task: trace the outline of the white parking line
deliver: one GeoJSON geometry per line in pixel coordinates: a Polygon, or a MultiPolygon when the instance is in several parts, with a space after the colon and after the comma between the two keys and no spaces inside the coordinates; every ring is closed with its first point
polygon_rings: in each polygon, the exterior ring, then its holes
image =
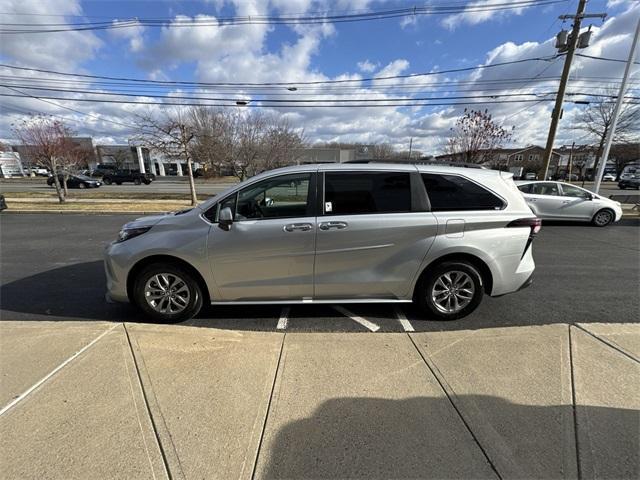
{"type": "Polygon", "coordinates": [[[338,306],[333,306],[333,308],[342,314],[348,317],[372,331],[374,332],[379,330],[380,328],[378,325],[354,314],[348,310],[342,307],[338,306]]]}
{"type": "Polygon", "coordinates": [[[283,330],[287,328],[290,309],[290,307],[283,307],[277,326],[278,331],[279,330],[283,330]]]}
{"type": "Polygon", "coordinates": [[[17,397],[3,408],[0,411],[0,417],[4,414],[34,391],[60,370],[93,345],[108,333],[121,324],[119,323],[109,328],[80,350],[74,354],[27,390],[17,397]]]}
{"type": "Polygon", "coordinates": [[[414,332],[415,330],[414,328],[410,322],[406,317],[405,313],[398,307],[395,308],[397,318],[405,331],[410,332],[414,332]]]}

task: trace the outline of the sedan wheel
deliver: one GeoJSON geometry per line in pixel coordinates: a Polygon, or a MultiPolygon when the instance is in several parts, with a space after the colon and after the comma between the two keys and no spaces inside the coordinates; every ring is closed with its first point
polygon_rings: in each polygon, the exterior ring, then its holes
{"type": "Polygon", "coordinates": [[[592,222],[595,226],[602,227],[609,225],[614,219],[614,214],[609,210],[599,210],[595,215],[592,222]]]}
{"type": "Polygon", "coordinates": [[[85,187],[87,186],[83,183],[79,183],[78,186],[78,188],[83,189],[87,188],[85,187]]]}

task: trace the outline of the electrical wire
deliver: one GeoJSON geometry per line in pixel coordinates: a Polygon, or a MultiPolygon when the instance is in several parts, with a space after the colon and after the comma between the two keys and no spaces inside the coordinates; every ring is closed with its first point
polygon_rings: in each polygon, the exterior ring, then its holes
{"type": "Polygon", "coordinates": [[[342,14],[327,11],[320,14],[314,14],[282,15],[278,16],[262,15],[200,18],[196,17],[192,19],[172,18],[149,18],[113,19],[109,21],[65,23],[0,23],[0,27],[23,27],[21,28],[0,28],[0,34],[56,33],[73,31],[106,30],[139,27],[213,27],[247,25],[304,25],[311,24],[348,23],[430,15],[450,15],[460,13],[475,13],[548,6],[554,4],[566,2],[566,0],[517,0],[508,2],[487,4],[477,4],[472,2],[461,4],[427,5],[386,10],[370,11],[342,14]]]}

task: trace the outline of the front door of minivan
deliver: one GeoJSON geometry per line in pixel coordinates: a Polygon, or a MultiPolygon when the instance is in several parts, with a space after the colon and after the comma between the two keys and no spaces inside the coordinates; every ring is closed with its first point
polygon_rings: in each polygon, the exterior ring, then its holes
{"type": "Polygon", "coordinates": [[[352,171],[326,171],[324,175],[324,193],[322,213],[318,218],[314,299],[364,298],[390,298],[401,297],[407,294],[419,266],[434,240],[437,229],[436,220],[430,212],[420,210],[411,204],[416,202],[411,193],[410,173],[406,171],[352,171]]]}
{"type": "Polygon", "coordinates": [[[228,206],[234,214],[234,221],[227,232],[215,224],[210,230],[207,248],[212,274],[222,301],[301,300],[313,296],[313,266],[314,262],[316,221],[315,215],[316,197],[316,172],[305,172],[272,177],[252,184],[221,201],[217,211],[228,206]]]}

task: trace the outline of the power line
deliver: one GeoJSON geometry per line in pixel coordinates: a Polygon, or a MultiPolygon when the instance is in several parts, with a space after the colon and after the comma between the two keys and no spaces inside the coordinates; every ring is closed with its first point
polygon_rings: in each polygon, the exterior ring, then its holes
{"type": "MultiPolygon", "coordinates": [[[[627,63],[627,60],[616,59],[604,57],[599,57],[585,54],[577,53],[574,55],[581,57],[598,60],[605,61],[614,62],[627,63]]],[[[634,62],[630,62],[634,64],[640,65],[640,62],[634,62]]]]}
{"type": "Polygon", "coordinates": [[[21,67],[5,64],[0,64],[0,67],[26,71],[33,71],[58,75],[63,76],[109,80],[170,85],[189,85],[212,86],[234,86],[238,87],[247,86],[284,86],[295,87],[298,85],[319,85],[336,84],[360,82],[370,82],[382,80],[414,78],[417,77],[441,75],[447,73],[459,73],[481,69],[485,69],[536,61],[552,61],[563,54],[558,54],[554,56],[529,58],[478,66],[444,70],[433,72],[427,72],[388,76],[383,76],[354,79],[324,80],[294,82],[296,81],[282,82],[258,82],[254,83],[246,82],[199,82],[177,81],[166,81],[120,77],[103,76],[62,72],[44,69],[21,67]]]}
{"type": "Polygon", "coordinates": [[[177,18],[147,18],[113,19],[97,22],[55,23],[0,23],[1,27],[22,27],[20,28],[0,28],[0,34],[54,33],[74,31],[101,30],[106,30],[137,27],[213,27],[247,25],[294,25],[340,23],[349,23],[431,15],[450,15],[458,13],[476,13],[547,6],[553,4],[565,2],[567,0],[518,0],[509,2],[486,4],[477,4],[473,3],[417,6],[387,10],[373,10],[361,12],[341,14],[328,11],[318,14],[278,15],[280,16],[261,15],[183,19],[177,18]]]}

